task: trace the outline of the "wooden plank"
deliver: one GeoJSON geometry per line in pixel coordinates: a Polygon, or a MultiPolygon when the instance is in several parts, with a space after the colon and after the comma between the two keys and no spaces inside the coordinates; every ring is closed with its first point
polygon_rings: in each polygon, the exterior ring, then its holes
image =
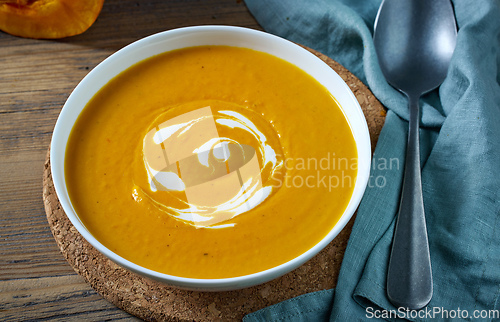
{"type": "Polygon", "coordinates": [[[53,321],[64,321],[82,319],[89,321],[115,320],[134,321],[139,320],[125,312],[118,310],[111,304],[104,300],[84,282],[80,276],[74,275],[66,275],[64,276],[0,281],[0,320],[5,321],[19,321],[21,316],[26,320],[34,319],[39,320],[49,319],[53,321]]]}
{"type": "Polygon", "coordinates": [[[0,185],[0,280],[14,279],[32,277],[66,275],[73,272],[71,268],[65,261],[55,243],[48,226],[42,203],[42,182],[40,176],[43,172],[43,163],[45,159],[47,138],[44,143],[37,147],[32,143],[31,149],[20,149],[15,153],[17,143],[12,145],[12,150],[2,146],[2,155],[0,159],[0,168],[2,172],[2,181],[0,185]]]}

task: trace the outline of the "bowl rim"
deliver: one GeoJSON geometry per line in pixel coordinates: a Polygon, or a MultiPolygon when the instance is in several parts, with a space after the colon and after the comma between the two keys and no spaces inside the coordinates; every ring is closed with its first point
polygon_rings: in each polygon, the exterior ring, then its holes
{"type": "MultiPolygon", "coordinates": [[[[204,25],[178,28],[160,32],[138,40],[126,46],[112,54],[101,62],[84,77],[74,89],[66,101],[59,115],[53,131],[50,148],[51,171],[55,189],[63,210],[78,232],[94,247],[108,258],[126,268],[132,271],[180,288],[209,291],[233,290],[253,286],[266,282],[283,275],[302,265],[318,253],[332,241],[345,226],[352,217],[360,202],[369,180],[371,157],[371,143],[367,123],[361,108],[350,88],[332,68],[309,51],[286,39],[265,32],[243,27],[219,25],[204,25]],[[65,180],[65,172],[64,168],[68,138],[74,123],[82,111],[83,107],[76,114],[74,110],[81,105],[85,106],[95,93],[85,94],[86,89],[111,65],[115,64],[137,50],[143,50],[166,41],[175,41],[194,34],[200,35],[217,34],[237,35],[242,44],[235,44],[234,47],[244,47],[246,37],[252,37],[263,40],[266,45],[271,43],[275,50],[292,50],[294,54],[314,64],[323,64],[328,78],[333,77],[336,83],[343,84],[340,91],[344,92],[351,101],[350,113],[359,119],[356,129],[359,137],[363,140],[362,149],[355,135],[353,126],[343,106],[339,104],[350,126],[356,141],[358,158],[358,165],[357,174],[352,195],[341,217],[325,237],[312,247],[300,255],[280,265],[255,273],[235,277],[210,279],[181,277],[158,272],[136,264],[113,252],[96,239],[83,224],[76,213],[69,198],[65,180]],[[83,104],[78,101],[86,97],[83,104]],[[360,162],[360,158],[367,161],[360,162]]],[[[116,75],[112,73],[110,77],[101,77],[101,86],[95,85],[100,88],[116,75]]],[[[122,68],[118,73],[127,69],[135,63],[131,63],[122,68]]],[[[192,46],[182,46],[178,48],[186,48],[192,46]]],[[[284,59],[293,64],[297,64],[284,59]]]]}

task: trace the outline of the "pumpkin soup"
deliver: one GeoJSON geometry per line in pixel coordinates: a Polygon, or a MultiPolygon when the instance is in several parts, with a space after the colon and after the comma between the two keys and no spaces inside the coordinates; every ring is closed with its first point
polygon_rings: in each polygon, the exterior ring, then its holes
{"type": "Polygon", "coordinates": [[[87,229],[104,245],[117,254],[143,267],[175,276],[195,278],[228,278],[259,272],[282,264],[302,254],[323,239],[335,225],[346,208],[354,187],[357,173],[357,158],[356,147],[350,127],[338,103],[323,86],[297,67],[271,55],[249,49],[223,46],[202,46],[176,50],[155,56],[133,66],[115,77],[94,96],[81,113],[72,130],[68,143],[65,161],[65,172],[69,195],[76,212],[87,229]]]}

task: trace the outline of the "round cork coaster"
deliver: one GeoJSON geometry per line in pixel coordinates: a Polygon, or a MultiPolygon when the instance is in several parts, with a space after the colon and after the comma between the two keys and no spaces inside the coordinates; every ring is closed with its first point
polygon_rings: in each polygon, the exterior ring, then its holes
{"type": "MultiPolygon", "coordinates": [[[[55,239],[63,255],[76,272],[82,276],[99,294],[118,307],[140,318],[150,321],[194,321],[241,320],[244,315],[288,299],[307,293],[335,287],[341,263],[354,220],[354,217],[336,238],[314,258],[295,270],[279,278],[261,285],[236,291],[218,292],[200,292],[181,290],[133,273],[112,262],[94,248],[78,233],[65,214],[56,195],[51,174],[49,155],[47,153],[43,181],[43,198],[48,222],[55,239]]],[[[367,120],[373,150],[385,119],[385,110],[366,86],[346,69],[328,57],[311,49],[307,48],[337,72],[349,86],[360,103],[367,120]]]]}

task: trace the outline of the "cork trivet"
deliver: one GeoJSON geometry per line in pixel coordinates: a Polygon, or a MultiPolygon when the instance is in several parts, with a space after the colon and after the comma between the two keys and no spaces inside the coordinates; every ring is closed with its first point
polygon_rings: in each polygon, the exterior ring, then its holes
{"type": "MultiPolygon", "coordinates": [[[[63,255],[76,272],[82,276],[99,294],[118,307],[140,318],[150,321],[194,321],[241,320],[244,315],[277,303],[306,293],[335,287],[341,263],[354,220],[354,217],[334,240],[314,258],[295,270],[277,279],[261,285],[236,291],[216,292],[200,292],[180,290],[159,282],[142,277],[119,266],[108,259],[89,244],[76,230],[63,211],[55,192],[51,175],[49,155],[47,153],[43,181],[43,198],[48,221],[55,239],[63,255]]],[[[326,56],[313,50],[307,48],[337,72],[351,88],[362,108],[368,123],[373,150],[385,118],[385,110],[365,85],[342,66],[326,56]]]]}

